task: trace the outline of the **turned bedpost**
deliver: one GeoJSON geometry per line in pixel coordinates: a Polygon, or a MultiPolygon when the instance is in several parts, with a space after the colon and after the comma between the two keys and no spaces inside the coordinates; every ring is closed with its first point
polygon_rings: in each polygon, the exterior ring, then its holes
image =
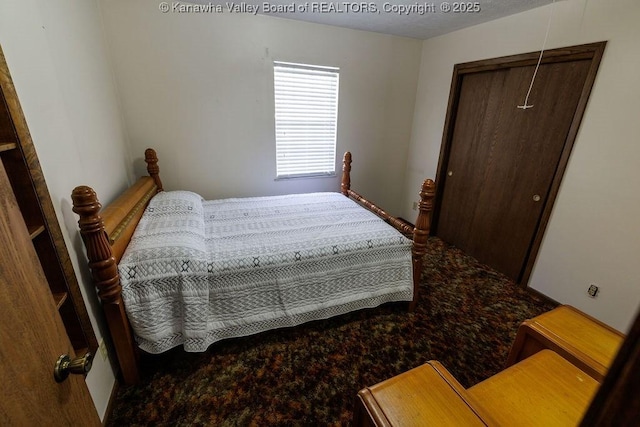
{"type": "Polygon", "coordinates": [[[128,319],[127,319],[121,293],[121,285],[116,262],[114,258],[102,218],[99,213],[101,206],[94,190],[87,186],[79,186],[72,191],[73,211],[81,217],[78,222],[81,234],[86,250],[94,285],[97,289],[109,328],[125,383],[131,384],[139,382],[138,355],[128,319]]]}
{"type": "Polygon", "coordinates": [[[421,188],[420,195],[421,200],[418,205],[419,212],[413,232],[412,257],[413,269],[414,298],[409,307],[409,311],[414,311],[418,298],[418,293],[422,270],[423,263],[423,259],[427,249],[427,244],[430,232],[431,219],[433,208],[433,202],[435,195],[435,185],[434,181],[430,179],[426,179],[423,183],[421,188]]]}
{"type": "Polygon", "coordinates": [[[159,175],[159,171],[158,160],[157,155],[154,149],[149,148],[145,150],[145,161],[147,164],[147,170],[149,174],[153,179],[157,187],[157,191],[159,192],[163,191],[162,183],[159,175]]]}
{"type": "Polygon", "coordinates": [[[349,196],[348,192],[350,189],[350,182],[351,184],[350,177],[351,165],[352,159],[351,152],[347,151],[344,155],[343,160],[342,178],[341,183],[341,190],[342,194],[348,197],[349,196]]]}

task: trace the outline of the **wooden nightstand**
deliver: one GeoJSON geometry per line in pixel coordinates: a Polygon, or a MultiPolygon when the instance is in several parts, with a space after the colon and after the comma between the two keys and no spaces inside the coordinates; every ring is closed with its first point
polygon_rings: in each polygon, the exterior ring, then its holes
{"type": "Polygon", "coordinates": [[[518,330],[517,335],[506,362],[506,368],[544,349],[551,349],[599,382],[603,379],[618,350],[624,339],[624,335],[616,330],[570,306],[564,305],[522,323],[518,330]]]}

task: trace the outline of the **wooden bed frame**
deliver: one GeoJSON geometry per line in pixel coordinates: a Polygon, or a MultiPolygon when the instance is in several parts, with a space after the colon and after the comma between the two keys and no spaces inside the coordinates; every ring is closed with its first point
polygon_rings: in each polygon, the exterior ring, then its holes
{"type": "MultiPolygon", "coordinates": [[[[142,177],[112,203],[103,209],[94,190],[87,186],[76,187],[72,192],[73,210],[80,218],[78,223],[87,254],[88,262],[96,289],[100,298],[116,352],[123,379],[126,384],[132,384],[139,381],[139,351],[134,339],[131,327],[125,311],[117,265],[121,258],[143,213],[151,198],[163,189],[159,174],[158,159],[154,149],[147,149],[144,154],[149,176],[142,177]]],[[[344,154],[341,193],[357,202],[378,215],[405,235],[413,235],[412,255],[413,271],[414,297],[409,306],[410,312],[415,308],[422,269],[422,261],[426,248],[435,193],[435,182],[429,179],[425,180],[420,193],[419,212],[415,228],[397,218],[393,217],[350,188],[351,152],[344,154]]]]}

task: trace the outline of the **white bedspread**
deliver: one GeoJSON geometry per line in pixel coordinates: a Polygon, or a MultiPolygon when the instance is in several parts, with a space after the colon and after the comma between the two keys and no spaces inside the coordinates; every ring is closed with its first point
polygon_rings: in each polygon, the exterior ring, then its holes
{"type": "Polygon", "coordinates": [[[204,201],[195,192],[161,192],[151,200],[119,265],[126,309],[139,345],[146,352],[159,353],[181,344],[186,351],[205,351],[210,344],[222,339],[249,335],[271,329],[291,326],[393,301],[410,301],[413,294],[410,241],[376,216],[339,193],[318,193],[282,196],[204,201]]]}

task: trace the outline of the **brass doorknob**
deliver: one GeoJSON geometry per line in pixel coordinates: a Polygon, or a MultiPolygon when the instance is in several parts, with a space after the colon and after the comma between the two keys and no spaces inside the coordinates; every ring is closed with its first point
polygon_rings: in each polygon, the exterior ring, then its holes
{"type": "Polygon", "coordinates": [[[451,171],[448,171],[447,175],[450,176],[454,175],[453,174],[453,171],[449,170],[451,171]]]}
{"type": "Polygon", "coordinates": [[[60,356],[57,361],[54,368],[54,377],[57,382],[62,382],[68,377],[70,373],[86,375],[91,369],[92,365],[93,355],[91,352],[87,352],[83,357],[72,359],[66,354],[60,356]]]}
{"type": "Polygon", "coordinates": [[[541,196],[537,194],[533,195],[533,201],[535,202],[539,202],[541,200],[541,196]]]}

